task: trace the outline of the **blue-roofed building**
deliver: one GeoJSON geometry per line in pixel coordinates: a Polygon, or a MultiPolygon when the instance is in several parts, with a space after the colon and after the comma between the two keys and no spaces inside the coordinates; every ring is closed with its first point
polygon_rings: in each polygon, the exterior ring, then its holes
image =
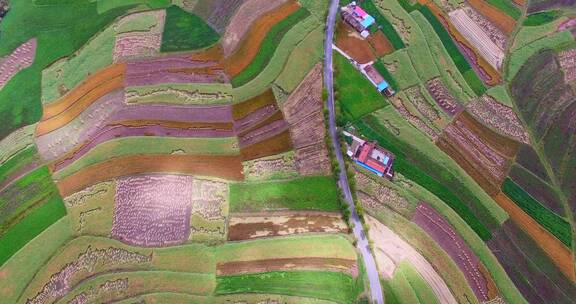
{"type": "Polygon", "coordinates": [[[370,16],[371,15],[366,15],[362,21],[361,22],[362,25],[366,28],[367,28],[373,24],[375,23],[375,21],[374,17],[370,16]]]}
{"type": "Polygon", "coordinates": [[[388,88],[389,86],[389,84],[384,80],[380,82],[377,86],[379,92],[381,92],[388,88]]]}

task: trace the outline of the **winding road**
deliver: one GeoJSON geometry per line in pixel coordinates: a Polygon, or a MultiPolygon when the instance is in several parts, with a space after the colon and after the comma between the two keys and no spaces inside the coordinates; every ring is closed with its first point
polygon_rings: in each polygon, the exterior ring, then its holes
{"type": "MultiPolygon", "coordinates": [[[[368,241],[364,232],[362,224],[359,218],[354,205],[345,169],[341,171],[339,177],[339,184],[343,192],[344,197],[350,208],[351,214],[350,219],[354,225],[353,232],[358,241],[357,246],[361,253],[363,258],[370,285],[370,290],[373,303],[384,304],[384,298],[374,257],[371,252],[368,241]]],[[[326,32],[324,44],[324,75],[325,87],[328,93],[329,126],[334,151],[338,161],[340,168],[345,168],[344,162],[338,137],[335,121],[334,100],[332,55],[333,51],[332,46],[334,33],[335,21],[337,13],[339,0],[331,0],[328,14],[326,22],[326,32]]]]}

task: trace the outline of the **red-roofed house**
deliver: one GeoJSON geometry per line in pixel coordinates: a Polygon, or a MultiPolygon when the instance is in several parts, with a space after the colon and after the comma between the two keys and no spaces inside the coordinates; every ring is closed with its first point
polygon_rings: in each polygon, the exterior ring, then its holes
{"type": "Polygon", "coordinates": [[[394,156],[392,153],[372,142],[365,141],[355,136],[352,136],[354,142],[348,147],[354,149],[354,151],[348,151],[348,155],[359,165],[364,168],[380,176],[385,176],[390,179],[394,177],[394,172],[392,168],[394,160],[394,156]]]}

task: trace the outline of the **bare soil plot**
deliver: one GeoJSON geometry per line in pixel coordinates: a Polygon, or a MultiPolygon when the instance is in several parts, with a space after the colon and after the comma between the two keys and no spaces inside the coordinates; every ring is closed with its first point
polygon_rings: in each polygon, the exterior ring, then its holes
{"type": "Polygon", "coordinates": [[[335,213],[303,211],[281,211],[277,212],[268,212],[244,214],[235,214],[229,218],[228,235],[228,239],[232,241],[244,240],[256,238],[290,235],[313,232],[316,233],[346,233],[349,229],[339,213],[335,213]]]}
{"type": "Polygon", "coordinates": [[[368,36],[367,40],[372,48],[376,57],[381,57],[388,54],[392,53],[395,49],[387,38],[382,31],[379,30],[374,33],[368,36]]]}
{"type": "Polygon", "coordinates": [[[277,135],[251,145],[247,146],[241,148],[242,161],[251,160],[285,152],[286,152],[292,149],[292,145],[289,131],[287,130],[277,135]]]}
{"type": "Polygon", "coordinates": [[[440,77],[434,78],[426,82],[426,86],[427,90],[433,98],[437,105],[448,115],[452,117],[460,113],[464,108],[456,99],[451,93],[446,86],[440,77]]]}
{"type": "Polygon", "coordinates": [[[245,35],[240,45],[232,55],[227,58],[224,64],[227,73],[231,78],[237,75],[249,65],[256,56],[265,37],[267,32],[277,23],[299,9],[299,5],[296,1],[290,0],[276,9],[262,16],[252,23],[249,31],[245,35]]]}
{"type": "Polygon", "coordinates": [[[340,20],[337,22],[336,35],[335,43],[337,47],[341,49],[351,57],[358,62],[362,64],[376,59],[371,46],[368,40],[364,39],[351,27],[347,24],[340,20]]]}
{"type": "Polygon", "coordinates": [[[572,282],[576,282],[576,275],[574,271],[574,267],[570,250],[532,218],[527,214],[504,194],[499,192],[497,195],[492,198],[509,214],[511,219],[537,243],[546,253],[550,257],[552,261],[572,282]]]}
{"type": "Polygon", "coordinates": [[[345,272],[352,275],[353,273],[357,274],[357,269],[356,261],[352,260],[333,258],[306,257],[308,258],[284,258],[265,260],[243,261],[239,261],[217,264],[216,271],[217,275],[228,275],[276,271],[293,270],[317,270],[345,272]]]}
{"type": "Polygon", "coordinates": [[[236,121],[242,122],[246,117],[257,110],[269,105],[276,105],[276,99],[274,93],[272,89],[268,89],[260,94],[236,104],[232,105],[232,118],[236,121]]]}
{"type": "Polygon", "coordinates": [[[511,164],[510,159],[514,157],[519,148],[519,143],[513,141],[498,134],[479,123],[466,112],[462,112],[444,131],[436,143],[440,148],[454,159],[470,176],[474,178],[485,191],[490,195],[494,195],[500,191],[500,186],[506,175],[511,164]]]}
{"type": "Polygon", "coordinates": [[[387,227],[371,216],[365,216],[366,222],[370,228],[370,236],[374,243],[375,258],[377,263],[380,275],[386,278],[392,278],[396,267],[403,261],[407,261],[413,266],[432,289],[440,303],[454,304],[458,303],[444,281],[433,266],[414,248],[407,243],[399,236],[387,227]]]}
{"type": "Polygon", "coordinates": [[[222,37],[221,42],[224,54],[227,57],[232,54],[251,27],[252,23],[263,15],[268,13],[287,1],[288,0],[248,0],[241,5],[231,19],[222,37]]]}
{"type": "Polygon", "coordinates": [[[322,69],[319,63],[308,74],[305,78],[288,98],[282,106],[287,121],[290,127],[290,132],[293,144],[296,149],[296,165],[300,173],[304,175],[325,174],[329,174],[331,167],[325,140],[326,133],[321,95],[322,89],[322,69]]]}
{"type": "MultiPolygon", "coordinates": [[[[64,197],[99,182],[119,177],[124,176],[146,173],[177,173],[201,176],[210,176],[233,180],[242,180],[243,176],[240,156],[210,156],[188,155],[163,155],[139,155],[125,156],[112,159],[87,167],[63,179],[57,183],[60,194],[64,197]]],[[[255,154],[262,152],[256,151],[255,154]]]]}

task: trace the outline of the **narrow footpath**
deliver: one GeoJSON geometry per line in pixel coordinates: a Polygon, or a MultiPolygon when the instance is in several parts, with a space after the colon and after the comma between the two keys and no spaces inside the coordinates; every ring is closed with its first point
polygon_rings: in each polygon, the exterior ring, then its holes
{"type": "Polygon", "coordinates": [[[369,244],[354,205],[345,169],[344,160],[342,155],[335,122],[332,57],[333,51],[332,44],[334,37],[334,30],[339,1],[337,0],[331,0],[328,14],[326,22],[326,32],[324,44],[324,75],[325,87],[328,93],[327,104],[329,111],[329,131],[333,144],[333,148],[341,170],[339,177],[339,184],[343,192],[344,197],[350,208],[351,214],[350,219],[354,226],[353,231],[354,235],[358,241],[357,246],[362,255],[364,262],[370,286],[371,295],[373,303],[384,304],[384,298],[374,257],[370,251],[369,244]]]}

